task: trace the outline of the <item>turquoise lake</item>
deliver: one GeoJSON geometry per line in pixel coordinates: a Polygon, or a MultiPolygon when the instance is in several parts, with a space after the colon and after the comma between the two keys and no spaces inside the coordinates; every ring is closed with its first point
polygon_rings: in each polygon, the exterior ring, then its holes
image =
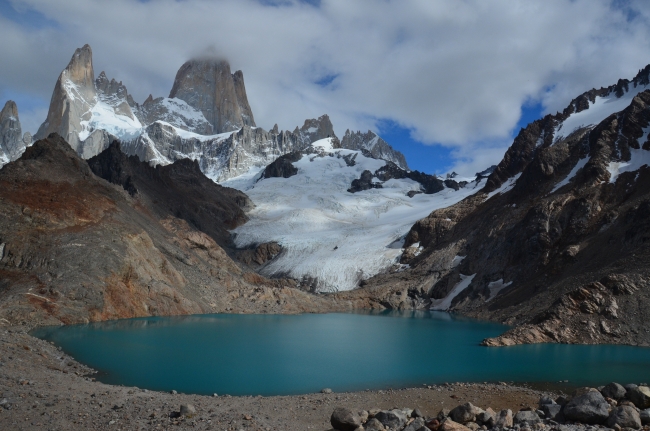
{"type": "Polygon", "coordinates": [[[31,335],[51,341],[78,360],[100,371],[97,379],[104,382],[157,390],[176,390],[183,393],[247,395],[283,395],[316,392],[326,387],[339,391],[408,387],[447,382],[555,382],[568,379],[571,385],[599,385],[614,381],[625,383],[650,382],[650,349],[626,346],[529,345],[495,348],[478,346],[484,338],[498,335],[507,330],[505,326],[462,318],[438,312],[373,313],[281,315],[235,315],[221,314],[175,317],[156,317],[113,321],[84,325],[38,328],[31,335]]]}

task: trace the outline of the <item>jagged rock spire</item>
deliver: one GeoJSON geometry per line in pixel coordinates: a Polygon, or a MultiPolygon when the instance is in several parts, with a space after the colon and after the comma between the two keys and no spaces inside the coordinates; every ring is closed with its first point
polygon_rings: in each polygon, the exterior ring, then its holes
{"type": "Polygon", "coordinates": [[[6,163],[15,160],[21,155],[25,148],[25,143],[23,145],[21,125],[19,119],[17,105],[13,100],[8,100],[0,113],[0,167],[6,163]]]}
{"type": "Polygon", "coordinates": [[[87,44],[80,48],[76,49],[68,65],[61,73],[57,81],[51,100],[47,118],[34,137],[39,140],[46,137],[51,133],[55,132],[61,135],[76,151],[79,144],[79,134],[81,130],[81,121],[87,120],[90,115],[90,110],[95,102],[96,94],[94,79],[94,72],[92,60],[92,48],[87,44]]]}
{"type": "Polygon", "coordinates": [[[250,126],[255,126],[253,114],[248,101],[244,84],[243,72],[237,71],[232,75],[228,61],[215,59],[194,59],[183,64],[177,73],[169,98],[179,98],[201,112],[212,126],[216,134],[236,130],[245,125],[250,126]]]}

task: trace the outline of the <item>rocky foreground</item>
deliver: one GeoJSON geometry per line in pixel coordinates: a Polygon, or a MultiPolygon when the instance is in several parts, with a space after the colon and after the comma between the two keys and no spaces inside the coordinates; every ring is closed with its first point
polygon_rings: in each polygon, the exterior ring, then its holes
{"type": "Polygon", "coordinates": [[[519,410],[515,415],[511,409],[494,410],[490,406],[484,410],[468,402],[449,410],[442,408],[435,417],[426,416],[419,408],[383,410],[379,409],[364,410],[357,413],[347,408],[336,408],[331,416],[331,425],[338,431],[380,431],[389,430],[400,431],[472,431],[493,429],[498,430],[510,429],[519,430],[552,430],[567,431],[577,429],[594,429],[598,428],[619,430],[626,429],[650,429],[650,388],[644,385],[629,384],[624,386],[614,382],[598,389],[588,387],[576,389],[570,397],[560,396],[554,400],[548,396],[541,396],[537,407],[528,406],[519,410]]]}

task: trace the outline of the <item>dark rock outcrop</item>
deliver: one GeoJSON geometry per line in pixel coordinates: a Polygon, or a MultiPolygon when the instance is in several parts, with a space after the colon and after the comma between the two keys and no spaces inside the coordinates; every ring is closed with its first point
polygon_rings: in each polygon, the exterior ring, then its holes
{"type": "Polygon", "coordinates": [[[263,174],[263,178],[270,178],[274,177],[281,178],[288,178],[298,173],[298,169],[291,163],[299,161],[302,157],[302,153],[298,151],[292,152],[279,157],[273,162],[266,167],[263,174]]]}

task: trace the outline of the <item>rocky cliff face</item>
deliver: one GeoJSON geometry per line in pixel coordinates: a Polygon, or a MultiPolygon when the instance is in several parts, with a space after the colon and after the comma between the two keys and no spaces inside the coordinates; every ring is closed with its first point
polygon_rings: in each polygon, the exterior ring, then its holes
{"type": "Polygon", "coordinates": [[[410,267],[399,274],[386,274],[367,280],[368,289],[394,307],[416,306],[453,311],[480,318],[498,320],[518,327],[496,339],[485,341],[489,346],[541,342],[650,344],[650,334],[641,329],[650,315],[647,310],[650,299],[650,250],[647,240],[650,236],[646,215],[650,206],[650,91],[647,87],[650,68],[646,68],[632,81],[620,81],[616,86],[588,92],[574,100],[564,112],[535,121],[521,131],[481,192],[451,207],[435,211],[412,227],[404,245],[418,244],[421,253],[402,255],[402,263],[410,267]],[[396,303],[387,293],[396,290],[404,293],[396,303]]]}
{"type": "Polygon", "coordinates": [[[0,168],[10,161],[16,160],[23,152],[27,146],[31,144],[31,134],[27,133],[23,136],[16,103],[10,100],[5,105],[0,113],[0,168]]]}
{"type": "Polygon", "coordinates": [[[342,139],[341,144],[342,148],[354,150],[365,151],[369,153],[371,157],[392,162],[401,168],[407,170],[409,169],[404,155],[400,152],[392,148],[389,144],[376,134],[370,130],[365,134],[359,131],[352,132],[348,129],[342,139]]]}
{"type": "Polygon", "coordinates": [[[226,60],[208,59],[196,59],[189,61],[182,65],[178,71],[169,97],[183,100],[196,109],[200,111],[212,126],[214,133],[221,133],[235,131],[244,126],[254,127],[255,123],[245,90],[243,74],[240,70],[231,75],[230,64],[226,60]]]}
{"type": "Polygon", "coordinates": [[[347,309],[348,303],[310,295],[293,288],[292,280],[269,280],[234,263],[221,245],[225,229],[243,223],[246,218],[242,211],[248,201],[242,193],[220,187],[203,176],[194,163],[186,161],[164,167],[153,168],[132,158],[127,158],[113,146],[92,161],[93,169],[59,136],[53,135],[30,146],[21,157],[0,169],[0,319],[9,324],[66,324],[128,317],[216,312],[297,312],[347,309]],[[94,169],[113,184],[95,175],[94,169]]]}

